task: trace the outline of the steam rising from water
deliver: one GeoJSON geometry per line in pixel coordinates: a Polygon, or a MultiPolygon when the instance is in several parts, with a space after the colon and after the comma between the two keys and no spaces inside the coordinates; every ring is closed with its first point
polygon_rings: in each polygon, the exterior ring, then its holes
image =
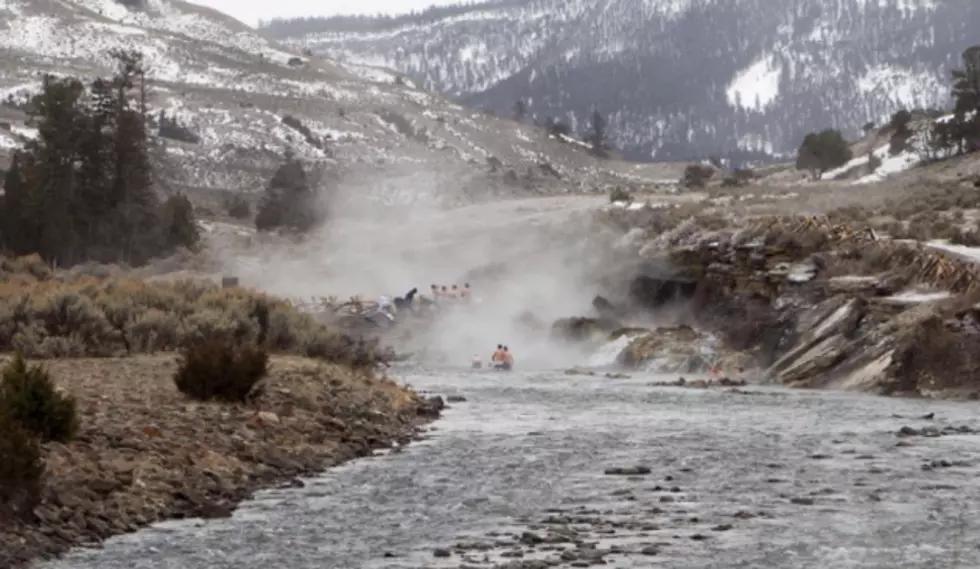
{"type": "Polygon", "coordinates": [[[452,208],[434,205],[432,201],[419,201],[409,205],[387,206],[348,190],[345,199],[331,204],[331,219],[302,245],[267,244],[231,255],[221,255],[225,271],[239,276],[243,283],[286,297],[301,298],[336,295],[345,298],[359,293],[367,298],[402,296],[414,287],[428,296],[430,284],[463,286],[468,273],[476,302],[443,318],[437,326],[413,338],[411,349],[423,349],[428,355],[451,365],[467,365],[475,353],[486,361],[496,344],[508,344],[521,368],[562,366],[583,362],[584,355],[547,341],[547,328],[556,318],[589,314],[596,289],[596,266],[606,262],[595,247],[597,236],[584,220],[607,200],[603,197],[568,197],[517,199],[452,208]],[[536,331],[518,318],[528,312],[546,327],[536,331]],[[492,265],[497,267],[480,275],[472,271],[492,265]]]}

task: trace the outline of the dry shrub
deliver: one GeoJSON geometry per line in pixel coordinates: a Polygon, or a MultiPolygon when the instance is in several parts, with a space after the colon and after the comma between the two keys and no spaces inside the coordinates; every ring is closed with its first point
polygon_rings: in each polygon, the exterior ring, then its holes
{"type": "Polygon", "coordinates": [[[961,232],[960,228],[950,220],[942,218],[933,221],[930,230],[930,239],[945,239],[949,240],[957,238],[961,232]]]}
{"type": "Polygon", "coordinates": [[[613,189],[610,193],[610,202],[629,202],[633,200],[629,192],[622,188],[618,187],[613,189]]]}
{"type": "Polygon", "coordinates": [[[834,209],[827,213],[827,217],[830,222],[835,224],[859,222],[865,222],[872,217],[872,211],[865,207],[860,205],[848,205],[834,209]]]}
{"type": "Polygon", "coordinates": [[[969,230],[962,230],[957,232],[950,240],[953,244],[972,247],[980,247],[980,232],[976,229],[971,229],[969,230]]]}
{"type": "Polygon", "coordinates": [[[886,201],[882,211],[901,220],[906,220],[921,214],[980,208],[980,193],[973,188],[965,187],[957,183],[931,185],[923,188],[917,188],[911,193],[886,201]]]}
{"type": "Polygon", "coordinates": [[[637,217],[637,221],[633,226],[641,227],[650,231],[654,234],[662,234],[677,228],[684,222],[693,218],[705,209],[699,204],[681,204],[681,205],[653,208],[643,208],[629,213],[637,217]]]}
{"type": "Polygon", "coordinates": [[[22,355],[18,354],[3,370],[0,385],[0,417],[20,425],[35,434],[43,441],[67,442],[73,438],[77,432],[79,425],[76,401],[72,396],[59,392],[46,369],[40,365],[28,366],[22,355]]]}
{"type": "Polygon", "coordinates": [[[215,337],[189,346],[183,350],[178,362],[178,368],[174,376],[174,381],[179,391],[194,399],[202,401],[216,401],[236,403],[244,402],[255,387],[268,373],[269,355],[263,346],[239,343],[232,339],[215,337]]]}
{"type": "Polygon", "coordinates": [[[355,337],[332,330],[324,328],[311,336],[305,341],[301,351],[302,355],[348,366],[356,370],[361,369],[372,369],[386,365],[395,358],[395,354],[389,349],[382,348],[377,340],[371,340],[355,337]]]}
{"type": "Polygon", "coordinates": [[[30,519],[33,515],[33,510],[41,501],[45,466],[42,460],[39,440],[31,431],[7,416],[0,414],[0,489],[0,524],[6,520],[19,519],[30,519]]]}
{"type": "Polygon", "coordinates": [[[918,217],[910,221],[907,226],[904,235],[899,238],[906,239],[910,239],[920,241],[927,241],[931,239],[933,230],[938,227],[923,217],[918,217]]]}
{"type": "Polygon", "coordinates": [[[728,219],[723,215],[715,213],[702,213],[695,216],[694,223],[698,229],[706,231],[720,231],[726,229],[731,225],[728,219]]]}
{"type": "Polygon", "coordinates": [[[38,254],[34,254],[26,256],[13,258],[0,256],[0,282],[18,281],[25,280],[47,280],[53,276],[53,272],[38,254]]]}
{"type": "Polygon", "coordinates": [[[817,228],[800,230],[794,230],[790,227],[776,226],[769,229],[763,236],[763,243],[770,247],[779,249],[794,259],[799,259],[827,249],[830,243],[829,234],[817,228]]]}
{"type": "Polygon", "coordinates": [[[315,355],[329,361],[362,367],[375,366],[386,362],[389,355],[372,344],[350,338],[336,330],[324,327],[312,315],[301,312],[284,300],[241,287],[223,288],[214,283],[201,281],[149,282],[118,276],[103,277],[56,274],[34,279],[29,271],[44,272],[26,261],[0,259],[1,266],[17,263],[30,267],[16,274],[19,278],[0,281],[0,351],[18,350],[30,358],[96,357],[178,350],[209,338],[233,338],[245,343],[259,343],[275,352],[315,355]]]}

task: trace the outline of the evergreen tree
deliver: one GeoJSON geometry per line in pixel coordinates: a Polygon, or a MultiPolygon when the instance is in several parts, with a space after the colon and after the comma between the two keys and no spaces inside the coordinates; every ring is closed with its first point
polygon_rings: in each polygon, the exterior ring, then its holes
{"type": "Polygon", "coordinates": [[[889,153],[894,156],[904,151],[908,148],[908,140],[913,134],[910,127],[912,116],[911,112],[903,109],[898,111],[892,115],[889,125],[893,132],[889,141],[889,153]]]}
{"type": "Polygon", "coordinates": [[[709,166],[701,164],[691,164],[685,168],[682,179],[682,185],[686,188],[703,188],[714,175],[715,170],[709,166]]]}
{"type": "Polygon", "coordinates": [[[518,99],[515,103],[513,110],[514,114],[514,119],[518,122],[522,122],[526,115],[527,111],[526,104],[522,99],[518,99]]]}
{"type": "Polygon", "coordinates": [[[8,237],[7,247],[15,254],[39,253],[43,258],[51,261],[70,262],[70,250],[73,246],[74,218],[72,214],[77,203],[75,169],[78,133],[84,114],[83,106],[84,85],[75,79],[59,79],[48,76],[44,78],[41,93],[32,99],[33,116],[37,119],[39,135],[14,156],[14,165],[5,180],[5,221],[8,237]]]}
{"type": "Polygon", "coordinates": [[[952,71],[953,84],[952,95],[955,101],[954,113],[959,118],[965,118],[968,114],[980,111],[980,46],[974,46],[965,50],[962,55],[963,68],[952,71]]]}
{"type": "Polygon", "coordinates": [[[141,55],[136,52],[113,52],[119,69],[112,78],[95,80],[87,91],[79,80],[45,77],[42,92],[34,97],[30,106],[33,120],[38,124],[39,136],[16,153],[4,181],[5,198],[0,213],[3,226],[3,245],[15,254],[39,253],[46,261],[63,266],[91,260],[139,265],[196,240],[196,232],[186,228],[193,225],[193,213],[189,201],[177,208],[162,206],[152,185],[152,168],[149,160],[145,86],[141,55]],[[176,218],[182,219],[179,235],[173,235],[176,218]]]}
{"type": "Polygon", "coordinates": [[[288,228],[303,232],[312,228],[317,222],[315,194],[311,188],[304,168],[301,162],[290,154],[287,154],[285,162],[280,166],[271,179],[259,204],[255,220],[256,228],[261,231],[279,228],[288,228]]]}
{"type": "Polygon", "coordinates": [[[799,149],[796,164],[797,169],[809,171],[814,180],[818,180],[826,171],[843,165],[852,159],[852,152],[848,144],[839,131],[832,129],[827,129],[819,133],[811,133],[806,136],[799,149]]]}
{"type": "Polygon", "coordinates": [[[948,128],[948,138],[956,142],[960,152],[971,152],[980,149],[980,46],[972,46],[964,51],[962,55],[963,68],[952,71],[952,78],[953,82],[952,93],[955,102],[953,122],[948,128]]]}
{"type": "Polygon", "coordinates": [[[189,199],[183,194],[177,194],[167,199],[163,205],[163,221],[161,228],[165,245],[168,249],[193,248],[198,242],[200,238],[200,232],[194,218],[193,207],[189,199]]]}
{"type": "Polygon", "coordinates": [[[599,156],[606,156],[606,143],[605,145],[607,123],[605,119],[599,111],[598,108],[594,108],[591,117],[591,129],[587,139],[591,146],[593,153],[599,156]]]}

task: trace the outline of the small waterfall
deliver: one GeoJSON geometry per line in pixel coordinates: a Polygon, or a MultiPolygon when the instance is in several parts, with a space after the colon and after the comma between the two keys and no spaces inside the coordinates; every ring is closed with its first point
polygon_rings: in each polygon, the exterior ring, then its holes
{"type": "Polygon", "coordinates": [[[590,358],[588,362],[588,367],[606,367],[613,366],[616,362],[618,356],[629,343],[632,338],[625,334],[620,336],[616,339],[608,342],[600,347],[590,358]]]}

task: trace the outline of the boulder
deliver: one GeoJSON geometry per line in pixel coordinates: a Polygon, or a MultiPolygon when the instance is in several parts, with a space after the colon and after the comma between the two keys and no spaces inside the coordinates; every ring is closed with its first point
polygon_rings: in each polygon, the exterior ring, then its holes
{"type": "Polygon", "coordinates": [[[649,310],[653,310],[675,302],[687,301],[693,298],[698,286],[698,280],[675,276],[656,277],[644,275],[640,275],[633,278],[628,289],[628,297],[631,303],[649,310]]]}
{"type": "Polygon", "coordinates": [[[262,428],[266,428],[279,425],[281,421],[277,415],[271,412],[265,411],[256,411],[247,421],[247,425],[253,429],[262,428]]]}
{"type": "Polygon", "coordinates": [[[622,311],[606,298],[601,295],[597,295],[592,302],[592,306],[601,317],[612,319],[617,319],[623,316],[622,311]]]}
{"type": "Polygon", "coordinates": [[[659,328],[634,338],[618,356],[617,363],[625,367],[638,368],[648,364],[655,360],[662,360],[661,371],[672,372],[697,373],[707,368],[707,363],[701,355],[701,347],[706,338],[688,325],[659,328]]]}
{"type": "Polygon", "coordinates": [[[847,358],[850,352],[858,347],[850,336],[860,324],[866,302],[858,298],[851,298],[841,295],[829,299],[802,313],[797,319],[794,335],[799,338],[795,345],[770,367],[766,374],[788,383],[799,382],[829,369],[847,358]]]}
{"type": "Polygon", "coordinates": [[[551,337],[558,340],[580,343],[603,341],[614,331],[623,327],[618,321],[602,318],[571,317],[559,319],[552,324],[551,337]]]}
{"type": "Polygon", "coordinates": [[[446,406],[445,400],[440,396],[432,396],[424,399],[417,408],[417,414],[423,417],[438,418],[446,406]]]}

